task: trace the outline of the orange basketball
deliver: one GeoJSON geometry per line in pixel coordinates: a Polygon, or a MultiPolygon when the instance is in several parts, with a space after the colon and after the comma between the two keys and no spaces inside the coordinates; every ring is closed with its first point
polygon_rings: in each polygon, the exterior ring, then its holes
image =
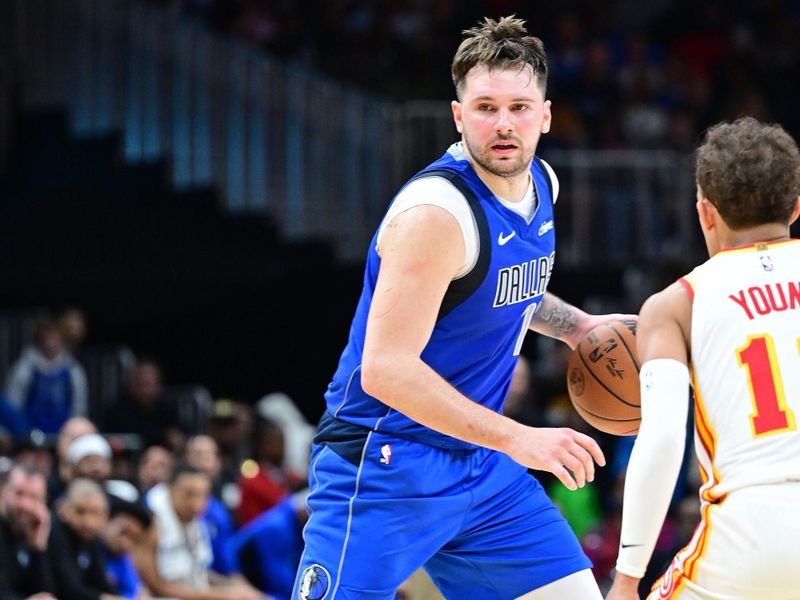
{"type": "Polygon", "coordinates": [[[598,326],[591,330],[572,353],[568,364],[567,379],[569,396],[575,408],[582,418],[595,428],[614,435],[632,435],[637,433],[641,418],[639,379],[639,367],[636,355],[636,319],[614,321],[598,326]]]}

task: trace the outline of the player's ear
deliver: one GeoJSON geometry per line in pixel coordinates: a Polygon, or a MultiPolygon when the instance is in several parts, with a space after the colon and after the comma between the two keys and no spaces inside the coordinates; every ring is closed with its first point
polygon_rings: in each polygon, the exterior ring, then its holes
{"type": "Polygon", "coordinates": [[[543,120],[541,129],[541,133],[545,134],[549,132],[551,128],[552,117],[551,108],[551,100],[544,101],[543,120]]]}
{"type": "Polygon", "coordinates": [[[713,229],[715,225],[715,220],[716,208],[704,195],[699,186],[697,188],[697,197],[696,208],[701,228],[705,231],[713,229]]]}
{"type": "Polygon", "coordinates": [[[795,201],[795,206],[791,216],[789,220],[789,225],[793,225],[800,215],[800,196],[795,201]]]}
{"type": "Polygon", "coordinates": [[[451,107],[453,114],[454,121],[458,132],[463,134],[462,113],[462,106],[460,102],[454,99],[451,103],[451,107]]]}

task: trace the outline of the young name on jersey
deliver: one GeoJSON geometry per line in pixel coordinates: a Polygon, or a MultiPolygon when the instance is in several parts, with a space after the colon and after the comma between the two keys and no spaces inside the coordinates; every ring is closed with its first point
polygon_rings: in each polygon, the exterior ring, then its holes
{"type": "Polygon", "coordinates": [[[743,309],[749,320],[753,320],[757,316],[763,316],[773,312],[781,312],[787,310],[797,310],[800,306],[800,282],[779,282],[775,283],[749,287],[747,290],[740,290],[735,294],[728,295],[730,299],[743,309]]]}

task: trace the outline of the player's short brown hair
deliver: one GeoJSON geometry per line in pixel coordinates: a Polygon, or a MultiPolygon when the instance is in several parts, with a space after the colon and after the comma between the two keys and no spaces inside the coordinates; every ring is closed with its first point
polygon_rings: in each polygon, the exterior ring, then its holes
{"type": "Polygon", "coordinates": [[[464,37],[454,57],[452,65],[452,76],[458,99],[462,97],[464,81],[468,72],[476,66],[484,65],[490,68],[517,68],[521,70],[527,66],[531,67],[543,92],[545,90],[548,71],[547,58],[543,43],[539,38],[529,35],[525,26],[525,21],[512,15],[495,20],[486,17],[478,26],[464,31],[464,37]]]}
{"type": "Polygon", "coordinates": [[[697,150],[696,165],[696,181],[704,197],[713,203],[728,226],[737,230],[767,223],[788,223],[800,192],[800,153],[794,139],[779,125],[762,123],[751,117],[743,117],[731,123],[719,123],[708,130],[703,143],[697,150]]]}

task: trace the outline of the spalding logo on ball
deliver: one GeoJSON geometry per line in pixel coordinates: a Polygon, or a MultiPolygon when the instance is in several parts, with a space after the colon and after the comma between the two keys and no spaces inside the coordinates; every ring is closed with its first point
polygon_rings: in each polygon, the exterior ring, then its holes
{"type": "Polygon", "coordinates": [[[569,396],[576,410],[584,420],[597,429],[615,435],[632,435],[637,433],[641,419],[639,379],[639,367],[636,355],[636,318],[614,321],[594,327],[571,353],[567,371],[567,380],[569,396]]]}
{"type": "Polygon", "coordinates": [[[568,371],[569,375],[568,385],[571,393],[577,396],[581,396],[585,390],[585,382],[583,374],[581,370],[577,368],[575,368],[568,371]]]}

